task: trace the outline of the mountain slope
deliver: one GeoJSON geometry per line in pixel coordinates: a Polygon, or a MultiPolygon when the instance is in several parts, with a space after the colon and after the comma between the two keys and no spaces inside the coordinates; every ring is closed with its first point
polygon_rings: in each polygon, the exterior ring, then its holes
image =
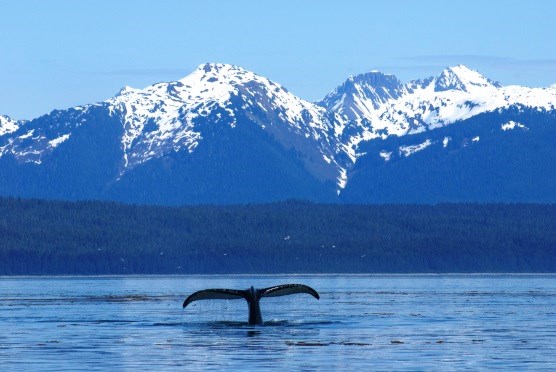
{"type": "Polygon", "coordinates": [[[549,114],[521,107],[517,107],[500,112],[485,113],[445,127],[412,135],[370,141],[362,146],[365,155],[359,158],[342,193],[342,200],[352,203],[400,203],[477,202],[523,202],[556,203],[556,111],[549,114]]]}

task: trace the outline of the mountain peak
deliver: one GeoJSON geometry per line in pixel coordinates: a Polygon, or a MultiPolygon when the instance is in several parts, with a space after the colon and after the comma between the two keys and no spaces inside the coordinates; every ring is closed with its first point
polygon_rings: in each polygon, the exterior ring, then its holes
{"type": "Polygon", "coordinates": [[[363,84],[371,86],[375,88],[382,87],[401,86],[401,83],[394,75],[385,73],[375,70],[372,71],[355,75],[351,75],[344,84],[363,84]]]}
{"type": "Polygon", "coordinates": [[[116,95],[116,96],[120,96],[128,94],[136,90],[133,88],[127,85],[120,89],[116,95]]]}
{"type": "Polygon", "coordinates": [[[221,63],[205,63],[198,66],[196,70],[202,71],[206,73],[216,73],[214,74],[221,73],[238,72],[242,73],[249,72],[241,67],[236,65],[221,63]]]}
{"type": "Polygon", "coordinates": [[[480,88],[491,87],[499,88],[502,86],[498,83],[487,78],[475,70],[473,70],[464,65],[461,64],[456,66],[446,68],[432,81],[434,84],[434,91],[439,92],[450,90],[458,90],[468,92],[478,87],[480,88]]]}
{"type": "Polygon", "coordinates": [[[8,116],[2,115],[0,115],[0,136],[10,133],[15,132],[19,127],[19,125],[17,121],[13,120],[8,116]]]}
{"type": "Polygon", "coordinates": [[[190,74],[175,82],[187,90],[194,89],[201,95],[205,95],[209,92],[213,92],[220,96],[223,92],[226,95],[232,91],[236,91],[238,86],[242,86],[254,81],[265,84],[270,84],[270,81],[266,78],[236,65],[220,63],[206,63],[200,65],[190,74]]]}
{"type": "Polygon", "coordinates": [[[210,82],[229,80],[244,77],[253,78],[257,75],[239,66],[222,63],[205,63],[200,65],[190,74],[179,80],[181,82],[185,82],[193,79],[210,82]]]}
{"type": "Polygon", "coordinates": [[[372,71],[357,74],[353,75],[350,76],[349,79],[367,76],[394,76],[394,75],[382,72],[383,71],[375,70],[370,70],[372,71]]]}
{"type": "Polygon", "coordinates": [[[322,106],[336,111],[350,120],[357,120],[367,117],[372,116],[376,109],[388,100],[399,98],[405,89],[402,83],[393,75],[383,73],[376,70],[351,76],[321,101],[318,103],[322,106]]]}

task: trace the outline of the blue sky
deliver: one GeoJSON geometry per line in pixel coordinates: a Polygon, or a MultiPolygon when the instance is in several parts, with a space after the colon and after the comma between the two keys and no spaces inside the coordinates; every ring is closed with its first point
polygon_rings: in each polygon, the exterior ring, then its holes
{"type": "Polygon", "coordinates": [[[308,100],[318,100],[350,75],[375,69],[394,74],[403,81],[437,74],[446,66],[463,63],[506,85],[548,86],[556,82],[556,1],[414,1],[277,1],[273,3],[260,1],[44,1],[19,0],[1,3],[0,12],[0,113],[19,119],[29,119],[52,110],[104,100],[112,96],[125,85],[141,88],[156,82],[178,80],[206,61],[237,64],[279,82],[297,95],[308,100]]]}

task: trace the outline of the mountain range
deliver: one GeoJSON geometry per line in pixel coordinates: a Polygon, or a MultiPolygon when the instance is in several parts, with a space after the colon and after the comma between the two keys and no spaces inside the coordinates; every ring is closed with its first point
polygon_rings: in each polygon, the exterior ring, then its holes
{"type": "Polygon", "coordinates": [[[213,63],[202,65],[181,80],[154,84],[143,89],[125,87],[115,96],[105,101],[52,112],[32,120],[16,120],[0,115],[0,196],[76,200],[113,200],[130,203],[167,205],[256,203],[299,198],[317,202],[376,203],[500,202],[556,202],[556,85],[545,88],[504,86],[462,65],[446,68],[438,76],[403,83],[394,76],[376,71],[352,76],[318,102],[309,102],[294,95],[281,85],[238,66],[213,63]]]}

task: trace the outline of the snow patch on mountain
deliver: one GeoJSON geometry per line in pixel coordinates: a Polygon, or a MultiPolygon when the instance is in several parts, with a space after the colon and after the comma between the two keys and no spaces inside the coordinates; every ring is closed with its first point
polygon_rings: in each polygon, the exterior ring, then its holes
{"type": "Polygon", "coordinates": [[[385,161],[389,161],[391,157],[392,153],[392,151],[384,151],[384,150],[379,153],[379,154],[384,160],[385,161]]]}
{"type": "Polygon", "coordinates": [[[58,146],[70,138],[70,134],[68,133],[52,140],[48,141],[48,144],[53,148],[57,147],[58,146]]]}
{"type": "Polygon", "coordinates": [[[423,143],[415,145],[405,146],[400,146],[399,149],[399,154],[408,157],[416,153],[425,149],[433,144],[433,143],[430,139],[426,139],[423,143]]]}
{"type": "Polygon", "coordinates": [[[22,139],[26,139],[32,137],[35,131],[33,128],[32,130],[30,130],[26,133],[22,135],[21,135],[17,138],[22,139]]]}
{"type": "MultiPolygon", "coordinates": [[[[342,169],[344,168],[340,169],[340,174],[337,179],[339,189],[344,189],[347,183],[347,178],[348,180],[346,169],[342,169]]],[[[337,193],[340,194],[340,190],[337,190],[337,193]]]]}
{"type": "Polygon", "coordinates": [[[522,124],[514,121],[512,121],[511,120],[506,123],[501,125],[501,130],[503,131],[507,131],[512,130],[516,128],[519,128],[524,130],[528,130],[529,128],[522,124]]]}
{"type": "Polygon", "coordinates": [[[2,115],[0,115],[0,136],[14,132],[19,128],[20,124],[18,121],[13,121],[10,117],[2,115]]]}

